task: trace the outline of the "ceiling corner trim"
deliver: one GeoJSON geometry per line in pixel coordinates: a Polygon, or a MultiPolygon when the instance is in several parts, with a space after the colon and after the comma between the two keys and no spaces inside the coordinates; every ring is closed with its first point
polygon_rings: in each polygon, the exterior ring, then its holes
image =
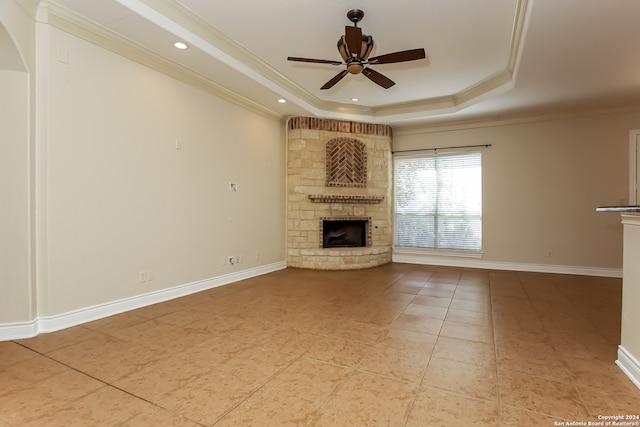
{"type": "Polygon", "coordinates": [[[379,117],[386,117],[388,118],[407,115],[414,117],[418,115],[424,116],[444,113],[448,113],[456,111],[456,104],[454,96],[442,96],[444,97],[433,98],[397,104],[376,108],[374,112],[379,117]]]}
{"type": "Polygon", "coordinates": [[[500,90],[508,90],[515,84],[512,72],[506,70],[481,82],[454,95],[454,103],[457,109],[462,108],[471,104],[475,101],[477,101],[488,95],[500,90]]]}
{"type": "Polygon", "coordinates": [[[405,103],[391,105],[374,109],[375,116],[381,118],[396,119],[412,119],[448,113],[453,113],[462,109],[489,95],[501,91],[505,91],[513,87],[514,84],[512,72],[505,70],[473,86],[453,95],[427,99],[405,103]]]}
{"type": "Polygon", "coordinates": [[[508,66],[508,70],[512,72],[515,76],[521,55],[523,45],[527,27],[528,27],[528,19],[530,15],[533,0],[518,0],[515,13],[514,22],[510,43],[510,50],[508,66]]]}

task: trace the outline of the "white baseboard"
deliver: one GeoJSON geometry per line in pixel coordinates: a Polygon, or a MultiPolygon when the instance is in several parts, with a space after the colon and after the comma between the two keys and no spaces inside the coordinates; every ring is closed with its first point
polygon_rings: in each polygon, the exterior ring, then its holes
{"type": "Polygon", "coordinates": [[[173,299],[242,280],[287,268],[285,261],[271,264],[220,276],[128,298],[68,312],[53,316],[41,317],[29,322],[6,324],[0,325],[0,341],[33,337],[40,333],[51,332],[67,328],[139,308],[173,299]]]}
{"type": "Polygon", "coordinates": [[[640,361],[639,361],[621,345],[618,348],[618,358],[616,361],[616,363],[621,369],[631,380],[639,389],[640,387],[640,361]]]}
{"type": "Polygon", "coordinates": [[[559,265],[533,264],[498,262],[487,261],[475,258],[468,258],[461,256],[449,256],[435,255],[406,251],[398,252],[394,251],[392,258],[393,262],[425,265],[444,266],[498,270],[565,274],[604,277],[622,278],[622,269],[614,269],[559,265]]]}
{"type": "Polygon", "coordinates": [[[36,336],[38,333],[38,320],[34,320],[29,322],[23,322],[7,323],[0,325],[0,341],[4,341],[13,339],[26,338],[36,336]]]}

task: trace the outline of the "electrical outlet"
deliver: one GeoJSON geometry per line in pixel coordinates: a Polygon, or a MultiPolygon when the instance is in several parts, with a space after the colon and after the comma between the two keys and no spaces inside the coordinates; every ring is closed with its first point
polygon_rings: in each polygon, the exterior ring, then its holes
{"type": "Polygon", "coordinates": [[[150,270],[140,270],[138,274],[139,283],[143,283],[154,279],[154,272],[150,270]]]}

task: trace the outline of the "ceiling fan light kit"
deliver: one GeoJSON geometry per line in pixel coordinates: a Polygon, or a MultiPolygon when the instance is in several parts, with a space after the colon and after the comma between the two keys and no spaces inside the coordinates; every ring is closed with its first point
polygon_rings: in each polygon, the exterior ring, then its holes
{"type": "Polygon", "coordinates": [[[345,35],[341,36],[337,43],[337,49],[344,62],[329,60],[294,57],[286,58],[290,61],[336,65],[345,65],[346,69],[340,72],[321,87],[322,90],[330,89],[348,74],[362,74],[370,80],[382,87],[387,89],[393,86],[395,82],[378,72],[368,67],[370,65],[386,64],[413,61],[426,58],[426,54],[423,48],[401,51],[378,56],[373,58],[368,58],[374,47],[373,37],[362,33],[362,29],[356,25],[364,18],[364,12],[359,9],[353,9],[347,12],[347,17],[354,25],[345,27],[345,35]]]}

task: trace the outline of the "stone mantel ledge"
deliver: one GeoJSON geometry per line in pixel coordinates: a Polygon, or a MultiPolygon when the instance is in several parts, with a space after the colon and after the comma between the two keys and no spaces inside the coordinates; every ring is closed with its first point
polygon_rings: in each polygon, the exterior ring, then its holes
{"type": "Polygon", "coordinates": [[[384,196],[370,195],[307,195],[311,202],[316,203],[348,203],[371,204],[376,204],[380,203],[384,200],[384,196]]]}

